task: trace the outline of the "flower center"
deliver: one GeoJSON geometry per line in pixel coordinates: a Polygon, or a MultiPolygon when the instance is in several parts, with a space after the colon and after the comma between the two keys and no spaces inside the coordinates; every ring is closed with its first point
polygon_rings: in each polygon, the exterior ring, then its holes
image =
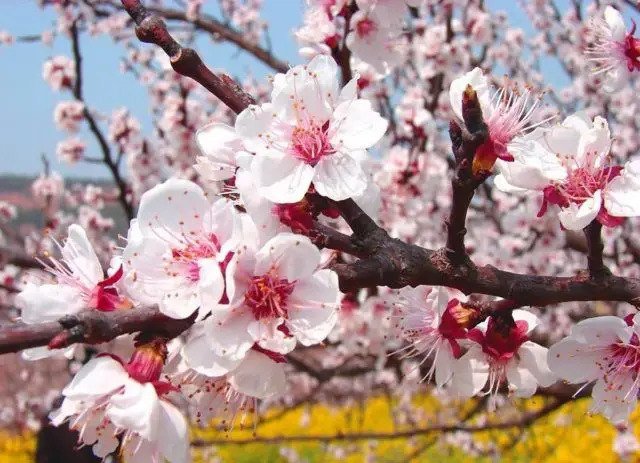
{"type": "Polygon", "coordinates": [[[366,37],[373,33],[378,29],[377,25],[374,21],[367,17],[363,19],[356,24],[356,33],[361,37],[366,37]]]}
{"type": "Polygon", "coordinates": [[[640,346],[638,340],[638,336],[634,334],[629,343],[617,343],[610,346],[610,354],[603,358],[603,363],[598,365],[603,372],[603,377],[608,390],[612,390],[620,385],[628,375],[631,375],[634,379],[638,377],[638,373],[640,370],[640,346]]]}
{"type": "Polygon", "coordinates": [[[493,358],[494,360],[499,362],[511,359],[517,352],[522,344],[528,340],[527,332],[528,328],[528,323],[523,320],[516,321],[516,325],[512,327],[505,333],[505,327],[498,326],[492,317],[490,318],[487,327],[486,334],[477,329],[472,329],[469,333],[469,338],[480,344],[484,352],[493,358]]]}
{"type": "Polygon", "coordinates": [[[629,72],[636,70],[640,70],[640,41],[636,39],[633,35],[635,31],[636,27],[635,22],[632,29],[627,35],[624,42],[623,51],[626,61],[627,67],[629,72]]]}
{"type": "Polygon", "coordinates": [[[336,152],[329,141],[328,130],[328,122],[321,126],[316,123],[312,122],[302,126],[296,126],[293,131],[291,138],[292,142],[291,148],[294,156],[312,166],[315,166],[320,160],[324,156],[332,154],[336,152]]]}
{"type": "Polygon", "coordinates": [[[290,282],[286,279],[280,279],[275,276],[270,274],[259,276],[254,276],[245,295],[245,303],[251,309],[256,320],[276,318],[277,317],[287,318],[288,315],[286,303],[295,286],[295,282],[290,282]]]}
{"type": "Polygon", "coordinates": [[[213,258],[217,255],[220,249],[219,241],[214,234],[210,234],[206,240],[196,240],[185,247],[180,249],[174,247],[171,251],[171,255],[173,263],[180,263],[185,264],[188,279],[192,282],[197,282],[200,278],[200,268],[198,262],[201,259],[213,258]]]}

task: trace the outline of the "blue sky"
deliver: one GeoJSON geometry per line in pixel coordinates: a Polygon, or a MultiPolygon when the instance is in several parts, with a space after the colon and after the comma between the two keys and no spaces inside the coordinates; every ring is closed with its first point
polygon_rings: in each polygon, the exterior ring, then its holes
{"type": "MultiPolygon", "coordinates": [[[[71,56],[70,41],[60,36],[50,48],[37,43],[17,43],[11,46],[0,46],[0,91],[2,96],[0,108],[0,173],[37,173],[42,169],[41,154],[45,153],[55,169],[64,175],[103,176],[107,174],[103,166],[83,164],[71,167],[56,161],[55,150],[57,142],[65,138],[65,134],[57,130],[53,121],[53,109],[58,101],[72,99],[69,93],[54,93],[42,78],[42,64],[48,57],[60,54],[71,56]]],[[[118,66],[124,49],[107,38],[83,36],[81,42],[83,60],[85,98],[92,107],[108,115],[115,107],[126,106],[147,128],[150,123],[148,115],[149,106],[146,92],[131,75],[121,73],[118,66]]],[[[269,22],[272,45],[281,59],[295,63],[298,59],[292,32],[302,20],[302,0],[265,0],[264,17],[269,22]],[[284,1],[292,6],[282,8],[284,1]]],[[[42,10],[31,0],[0,0],[0,28],[16,36],[38,34],[44,30],[51,30],[56,15],[50,9],[42,10]]],[[[233,75],[244,75],[248,72],[260,78],[270,72],[267,68],[245,53],[237,53],[237,48],[227,44],[217,44],[207,41],[198,47],[204,59],[211,67],[224,68],[233,75]]],[[[98,152],[91,136],[86,136],[80,135],[89,145],[88,155],[98,152]]]]}
{"type": "MultiPolygon", "coordinates": [[[[69,94],[52,92],[41,76],[42,64],[48,57],[60,54],[71,56],[69,40],[61,36],[50,48],[37,43],[20,43],[10,46],[0,46],[0,86],[2,97],[0,108],[0,172],[36,174],[41,170],[41,153],[46,154],[55,169],[64,175],[103,176],[108,174],[103,166],[83,164],[71,167],[58,162],[55,155],[56,144],[66,136],[57,130],[53,121],[53,109],[57,101],[71,99],[69,94]]],[[[116,107],[127,106],[146,128],[150,126],[149,107],[146,91],[138,85],[132,75],[119,73],[119,62],[123,49],[108,38],[83,36],[81,44],[84,63],[85,97],[91,106],[108,115],[116,107]]],[[[279,58],[292,63],[300,62],[292,32],[301,22],[304,0],[264,0],[263,16],[270,25],[270,35],[273,48],[279,58]]],[[[0,30],[5,30],[16,36],[34,34],[53,29],[55,16],[51,9],[41,10],[33,0],[0,0],[0,30]]],[[[237,48],[227,44],[215,44],[201,41],[198,47],[204,59],[211,67],[224,68],[233,75],[245,75],[248,71],[259,78],[270,72],[267,68],[245,53],[237,53],[237,48]]],[[[487,4],[491,10],[506,10],[512,24],[530,32],[531,28],[526,17],[515,0],[489,0],[487,4]]],[[[92,137],[80,134],[89,146],[87,154],[97,156],[98,150],[92,137]]],[[[560,0],[560,6],[566,5],[569,0],[560,0]]]]}

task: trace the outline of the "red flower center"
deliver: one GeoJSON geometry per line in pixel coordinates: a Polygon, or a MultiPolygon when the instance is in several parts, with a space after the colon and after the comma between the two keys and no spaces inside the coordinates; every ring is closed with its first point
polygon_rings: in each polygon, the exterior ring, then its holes
{"type": "Polygon", "coordinates": [[[288,316],[286,303],[295,286],[295,282],[290,282],[286,279],[281,279],[271,274],[267,274],[260,276],[254,276],[245,295],[245,303],[251,309],[254,316],[257,320],[280,317],[285,318],[288,316]]]}
{"type": "Polygon", "coordinates": [[[336,152],[329,141],[328,130],[329,126],[328,122],[321,126],[317,123],[311,122],[311,123],[296,127],[293,131],[291,136],[292,142],[291,149],[294,156],[312,166],[315,166],[320,160],[324,156],[332,154],[336,152]]]}

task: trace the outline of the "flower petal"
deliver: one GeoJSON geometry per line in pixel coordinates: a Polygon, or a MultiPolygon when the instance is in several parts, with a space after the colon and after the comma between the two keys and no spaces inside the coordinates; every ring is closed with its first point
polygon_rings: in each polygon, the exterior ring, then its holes
{"type": "Polygon", "coordinates": [[[597,216],[600,210],[602,202],[601,195],[601,190],[597,190],[594,195],[579,206],[573,203],[566,208],[563,208],[558,214],[560,221],[565,228],[569,230],[581,230],[591,223],[597,216]]]}
{"type": "Polygon", "coordinates": [[[237,367],[241,362],[243,358],[233,359],[224,356],[216,355],[212,349],[210,340],[205,334],[191,339],[182,347],[182,356],[189,367],[201,374],[212,378],[222,376],[237,367]]]}
{"type": "Polygon", "coordinates": [[[487,382],[489,375],[489,366],[480,347],[474,345],[460,358],[455,363],[453,367],[453,378],[451,390],[459,396],[464,397],[471,397],[480,392],[487,382]]]}
{"type": "Polygon", "coordinates": [[[129,380],[129,376],[120,362],[108,356],[101,356],[92,359],[78,371],[72,380],[62,391],[63,395],[72,399],[78,399],[96,397],[107,394],[116,390],[126,384],[129,380]]]}
{"type": "Polygon", "coordinates": [[[241,365],[229,374],[229,382],[235,390],[244,394],[261,399],[273,398],[284,393],[286,389],[286,379],[283,364],[275,362],[265,355],[252,349],[247,355],[241,365]]]}
{"type": "Polygon", "coordinates": [[[292,203],[300,201],[306,193],[312,181],[314,173],[314,168],[303,161],[283,152],[272,150],[255,156],[251,164],[251,172],[256,186],[260,194],[275,203],[292,203]]]}
{"type": "Polygon", "coordinates": [[[640,158],[626,163],[621,175],[614,178],[610,181],[604,195],[604,204],[607,211],[612,215],[622,217],[640,216],[640,158]]]}
{"type": "Polygon", "coordinates": [[[187,237],[202,230],[202,223],[204,215],[210,206],[201,188],[195,183],[179,179],[170,179],[165,182],[152,188],[143,194],[140,203],[138,214],[138,225],[142,236],[156,238],[173,245],[184,245],[187,237]]]}
{"type": "Polygon", "coordinates": [[[104,274],[101,264],[84,229],[78,225],[72,223],[68,230],[68,237],[62,249],[62,254],[65,261],[73,273],[74,277],[79,278],[84,284],[90,288],[94,287],[97,283],[103,280],[104,274]]]}
{"type": "Polygon", "coordinates": [[[342,102],[335,110],[330,123],[329,132],[331,135],[331,143],[334,148],[347,151],[366,149],[375,145],[384,135],[388,126],[388,121],[382,117],[379,113],[374,110],[370,101],[362,99],[342,102]]]}
{"type": "Polygon", "coordinates": [[[359,162],[349,155],[339,152],[332,155],[323,157],[314,168],[313,183],[318,193],[328,198],[338,201],[359,196],[363,194],[367,187],[369,179],[359,162]]]}
{"type": "Polygon", "coordinates": [[[321,259],[320,251],[307,237],[291,233],[280,233],[266,243],[256,255],[256,263],[254,275],[264,275],[274,268],[276,268],[280,278],[286,279],[290,282],[298,280],[302,280],[311,276],[318,267],[321,259]]]}

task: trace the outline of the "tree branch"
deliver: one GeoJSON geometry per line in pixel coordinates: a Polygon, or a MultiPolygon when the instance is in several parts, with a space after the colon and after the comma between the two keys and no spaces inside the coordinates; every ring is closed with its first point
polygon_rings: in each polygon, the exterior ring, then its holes
{"type": "MultiPolygon", "coordinates": [[[[451,132],[458,173],[462,184],[454,187],[464,189],[466,196],[461,195],[448,223],[449,230],[446,247],[438,250],[430,250],[392,238],[381,228],[352,200],[333,202],[353,231],[351,237],[319,227],[320,232],[326,234],[325,243],[348,252],[352,250],[364,257],[351,264],[335,264],[331,267],[338,273],[342,292],[377,286],[396,288],[408,286],[433,285],[457,288],[467,294],[476,293],[503,297],[506,301],[488,304],[485,313],[508,310],[521,306],[543,306],[562,302],[596,300],[621,301],[640,306],[640,279],[619,277],[605,273],[594,279],[586,271],[571,277],[526,275],[502,271],[492,266],[477,267],[464,252],[463,232],[470,188],[474,189],[484,180],[483,176],[469,172],[469,161],[486,135],[486,128],[478,117],[469,114],[471,106],[466,108],[464,129],[453,122],[451,132]],[[451,260],[451,250],[458,256],[463,252],[464,259],[451,260]]],[[[181,332],[191,324],[192,320],[174,320],[159,314],[155,308],[142,308],[124,312],[103,313],[91,311],[53,323],[38,325],[17,325],[0,329],[0,353],[17,351],[25,348],[48,344],[55,339],[55,348],[75,342],[95,343],[105,341],[124,333],[162,329],[170,335],[181,332]]],[[[128,11],[139,25],[138,31],[144,40],[160,45],[172,58],[175,68],[204,79],[204,85],[212,86],[215,94],[220,94],[234,111],[240,111],[253,100],[229,78],[222,79],[212,74],[202,63],[193,50],[182,49],[168,33],[162,21],[149,15],[137,0],[122,0],[128,11]],[[215,80],[206,80],[212,75],[215,80]]],[[[598,267],[598,245],[592,245],[590,269],[598,267]]],[[[595,229],[590,229],[587,239],[595,242],[595,229]]]]}
{"type": "Polygon", "coordinates": [[[235,113],[239,113],[249,105],[256,103],[252,96],[243,91],[239,84],[226,74],[215,74],[205,65],[195,50],[188,48],[183,48],[171,35],[168,31],[165,22],[158,16],[154,16],[143,6],[139,0],[121,0],[124,8],[137,25],[136,34],[139,40],[146,43],[151,43],[161,47],[168,56],[174,70],[181,75],[188,77],[196,81],[218,98],[235,113]]]}
{"type": "Polygon", "coordinates": [[[95,137],[101,149],[103,156],[102,161],[111,173],[118,190],[118,200],[124,211],[129,222],[134,216],[133,206],[127,197],[128,185],[122,176],[116,163],[113,158],[111,149],[106,139],[93,115],[89,110],[85,102],[83,94],[83,87],[82,56],[80,51],[78,26],[75,21],[70,28],[76,78],[72,88],[72,92],[76,100],[84,103],[83,114],[91,132],[95,137]]]}
{"type": "Polygon", "coordinates": [[[25,349],[47,345],[51,348],[63,348],[79,342],[90,344],[97,344],[109,341],[121,335],[143,331],[170,339],[178,335],[191,326],[195,319],[195,315],[183,320],[171,319],[158,311],[157,307],[142,307],[134,309],[107,313],[93,310],[61,318],[58,322],[52,322],[33,325],[18,323],[8,326],[0,327],[0,354],[20,351],[25,349]]]}
{"type": "Polygon", "coordinates": [[[609,269],[604,265],[603,258],[604,245],[601,236],[602,224],[596,220],[594,220],[584,229],[587,245],[587,252],[588,270],[591,278],[598,279],[611,275],[609,269]]]}
{"type": "MultiPolygon", "coordinates": [[[[153,5],[151,5],[145,8],[150,13],[155,14],[164,18],[169,21],[181,21],[192,25],[197,29],[203,31],[232,43],[253,56],[277,72],[286,73],[289,67],[287,63],[277,58],[269,51],[261,47],[256,43],[247,40],[246,35],[239,31],[233,29],[209,15],[203,14],[193,20],[189,19],[184,11],[153,5]]],[[[108,1],[99,1],[91,3],[91,7],[103,4],[121,10],[129,11],[126,5],[120,5],[116,2],[108,1]]],[[[113,13],[93,8],[98,17],[106,17],[113,13]]]]}

